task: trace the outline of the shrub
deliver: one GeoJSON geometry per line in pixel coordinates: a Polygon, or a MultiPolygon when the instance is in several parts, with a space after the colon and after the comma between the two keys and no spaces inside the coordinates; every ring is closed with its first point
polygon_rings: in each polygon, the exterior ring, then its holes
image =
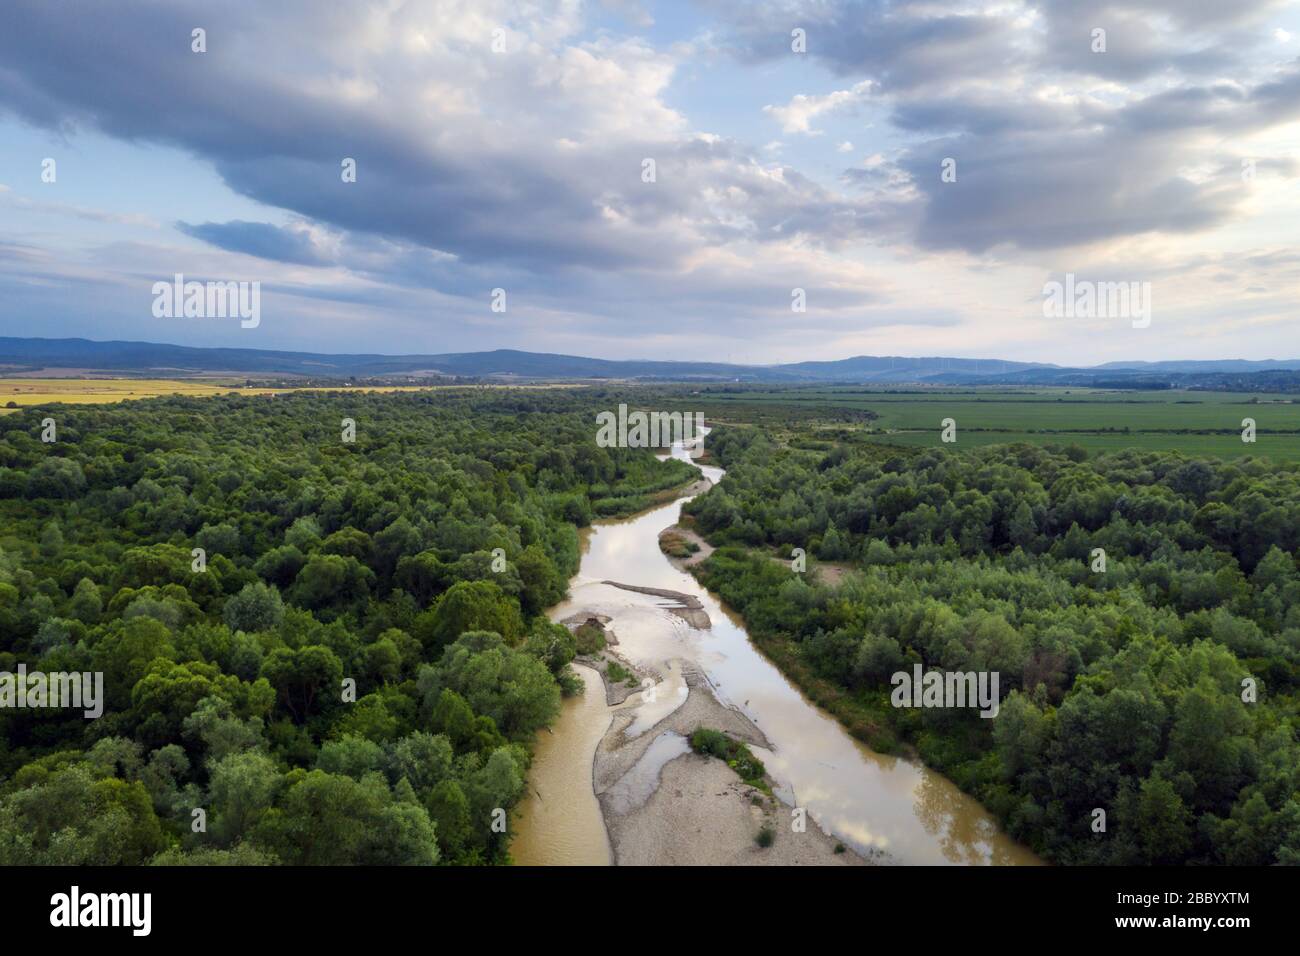
{"type": "Polygon", "coordinates": [[[589,623],[581,625],[574,633],[575,647],[577,653],[587,655],[595,654],[606,646],[606,640],[603,630],[599,626],[589,623]]]}
{"type": "Polygon", "coordinates": [[[699,727],[691,734],[690,743],[692,748],[696,753],[720,758],[739,775],[744,782],[761,789],[767,789],[764,779],[766,772],[764,764],[742,743],[733,740],[721,732],[710,728],[699,727]]]}

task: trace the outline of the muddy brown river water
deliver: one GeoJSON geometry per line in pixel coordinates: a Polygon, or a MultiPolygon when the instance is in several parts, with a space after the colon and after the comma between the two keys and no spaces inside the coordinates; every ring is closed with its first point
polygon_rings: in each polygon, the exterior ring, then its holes
{"type": "MultiPolygon", "coordinates": [[[[687,573],[674,567],[658,548],[658,533],[678,520],[685,497],[630,518],[597,522],[583,533],[581,567],[570,583],[570,599],[549,612],[555,621],[586,610],[610,616],[620,656],[664,675],[651,701],[636,693],[619,707],[635,709],[629,737],[649,729],[681,703],[682,664],[693,664],[707,675],[720,699],[744,712],[766,735],[773,749],[753,748],[777,784],[775,791],[788,805],[801,807],[825,831],[863,853],[904,864],[1031,865],[1041,863],[1033,853],[1007,836],[983,807],[942,776],[909,760],[878,754],[851,737],[836,721],[809,701],[750,642],[740,619],[687,573]],[[712,623],[708,630],[697,630],[665,609],[665,599],[616,589],[604,580],[665,589],[698,596],[712,623]]],[[[528,776],[528,793],[513,824],[512,857],[521,865],[607,864],[611,859],[609,840],[592,784],[593,758],[617,708],[606,707],[599,674],[579,667],[588,689],[583,696],[566,700],[557,723],[539,734],[535,759],[528,776]]],[[[722,469],[704,466],[701,472],[715,483],[722,478],[722,469]]],[[[665,756],[675,756],[681,745],[665,736],[665,756]]],[[[627,787],[642,787],[643,781],[627,781],[627,787]]],[[[679,448],[672,454],[689,460],[679,448]]]]}

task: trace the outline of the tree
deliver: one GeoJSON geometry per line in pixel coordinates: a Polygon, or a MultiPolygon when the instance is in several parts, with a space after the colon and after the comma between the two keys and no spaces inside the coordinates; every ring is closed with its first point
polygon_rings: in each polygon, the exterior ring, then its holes
{"type": "Polygon", "coordinates": [[[224,622],[234,631],[256,632],[270,630],[278,626],[282,620],[284,611],[282,599],[276,587],[259,582],[254,582],[244,586],[237,594],[227,600],[224,611],[224,622]]]}
{"type": "Polygon", "coordinates": [[[103,608],[101,596],[97,587],[91,579],[82,577],[79,581],[69,602],[68,609],[68,615],[87,624],[93,624],[98,621],[103,608]]]}
{"type": "Polygon", "coordinates": [[[433,865],[439,858],[435,829],[423,807],[407,803],[397,804],[378,774],[360,781],[315,769],[302,776],[290,786],[282,802],[260,821],[255,841],[291,865],[433,865]]]}
{"type": "Polygon", "coordinates": [[[399,721],[395,715],[391,713],[383,697],[378,694],[368,694],[346,707],[344,713],[335,726],[337,734],[351,735],[377,742],[387,742],[393,740],[398,736],[400,728],[399,721]]]}
{"type": "Polygon", "coordinates": [[[818,552],[818,556],[826,560],[835,561],[844,559],[850,556],[839,531],[832,522],[822,538],[818,552]]]}
{"type": "Polygon", "coordinates": [[[1158,776],[1152,776],[1143,780],[1135,801],[1124,813],[1132,813],[1132,821],[1125,823],[1125,830],[1131,834],[1142,849],[1144,865],[1171,865],[1183,861],[1192,844],[1192,815],[1170,782],[1158,776]]]}
{"type": "Polygon", "coordinates": [[[463,634],[473,631],[492,631],[512,642],[522,635],[524,628],[518,604],[504,594],[498,585],[489,581],[458,582],[441,595],[426,615],[421,615],[416,628],[416,635],[429,651],[436,651],[455,641],[463,634]]]}
{"type": "Polygon", "coordinates": [[[523,609],[527,614],[538,614],[558,602],[564,597],[567,587],[567,581],[558,571],[554,563],[538,544],[534,543],[525,547],[515,560],[516,568],[524,586],[523,609]]]}
{"type": "Polygon", "coordinates": [[[888,682],[893,673],[897,672],[905,663],[902,649],[895,638],[878,634],[869,634],[864,638],[859,646],[854,669],[859,677],[873,683],[888,682]]]}
{"type": "Polygon", "coordinates": [[[284,544],[304,554],[314,550],[319,545],[322,532],[319,524],[314,517],[310,516],[298,517],[285,533],[284,544]]]}
{"type": "Polygon", "coordinates": [[[273,866],[281,863],[273,854],[246,844],[240,844],[228,849],[203,847],[188,851],[177,848],[171,848],[162,852],[149,861],[149,865],[170,867],[183,866],[273,866]]]}
{"type": "Polygon", "coordinates": [[[230,755],[258,748],[262,744],[264,724],[260,717],[254,716],[245,720],[238,717],[229,701],[222,697],[213,695],[202,698],[193,710],[182,722],[182,736],[188,741],[202,747],[206,760],[211,764],[219,763],[230,755]]]}
{"type": "Polygon", "coordinates": [[[202,798],[192,787],[187,791],[182,789],[191,769],[189,761],[183,748],[175,744],[168,744],[152,752],[148,762],[140,772],[140,779],[152,799],[156,813],[162,818],[185,815],[186,802],[190,808],[200,805],[202,798]]]}
{"type": "Polygon", "coordinates": [[[363,563],[369,563],[373,556],[374,547],[370,536],[361,530],[351,527],[345,527],[328,536],[322,543],[321,550],[326,554],[332,554],[354,558],[363,563]]]}
{"type": "Polygon", "coordinates": [[[337,656],[327,647],[313,645],[294,650],[287,648],[276,648],[264,660],[261,673],[276,691],[280,701],[298,721],[304,720],[319,709],[321,693],[335,693],[341,691],[343,668],[337,656]]]}
{"type": "Polygon", "coordinates": [[[388,776],[393,785],[405,778],[419,795],[428,793],[439,783],[451,776],[454,755],[451,743],[446,735],[417,732],[398,740],[390,749],[387,759],[388,776]]]}
{"type": "Polygon", "coordinates": [[[138,617],[131,620],[114,622],[106,633],[101,636],[93,648],[91,658],[94,669],[103,672],[107,699],[107,707],[116,710],[124,710],[129,706],[133,688],[145,675],[154,660],[174,660],[175,654],[171,632],[161,623],[149,617],[138,617]]]}
{"type": "Polygon", "coordinates": [[[62,458],[47,458],[31,471],[27,486],[27,497],[37,499],[49,498],[58,499],[74,499],[80,497],[85,491],[87,484],[85,473],[78,462],[62,458]]]}
{"type": "Polygon", "coordinates": [[[1251,740],[1245,735],[1250,723],[1241,700],[1216,688],[1209,677],[1204,677],[1184,693],[1176,709],[1174,722],[1169,736],[1168,759],[1172,772],[1185,771],[1197,782],[1193,806],[1199,810],[1227,812],[1233,795],[1248,781],[1253,773],[1256,755],[1251,740]]]}
{"type": "Polygon", "coordinates": [[[339,774],[359,780],[368,774],[379,771],[384,765],[386,758],[384,749],[372,741],[352,734],[344,734],[340,739],[323,743],[317,761],[317,768],[331,774],[339,774]]]}
{"type": "Polygon", "coordinates": [[[318,554],[311,556],[298,574],[290,593],[291,600],[304,607],[315,610],[337,605],[363,600],[368,596],[374,574],[352,557],[318,554]]]}
{"type": "Polygon", "coordinates": [[[499,634],[472,630],[464,634],[447,648],[437,669],[422,668],[419,684],[427,707],[432,707],[444,689],[450,689],[463,698],[475,713],[490,717],[507,737],[513,739],[528,738],[557,714],[560,703],[559,689],[545,665],[527,653],[510,647],[499,634]]]}
{"type": "MultiPolygon", "coordinates": [[[[487,715],[476,715],[466,700],[453,690],[443,688],[432,705],[427,724],[430,731],[448,739],[457,752],[490,750],[505,743],[505,739],[499,733],[494,719],[487,715]]],[[[424,675],[431,691],[426,696],[426,708],[431,698],[433,683],[436,679],[436,672],[426,671],[424,675]]]]}
{"type": "Polygon", "coordinates": [[[43,558],[50,559],[56,558],[64,548],[64,540],[58,521],[50,521],[45,526],[42,532],[40,543],[40,551],[43,558]]]}
{"type": "Polygon", "coordinates": [[[472,822],[469,801],[459,783],[451,779],[444,779],[433,786],[426,801],[426,806],[430,817],[434,822],[438,841],[444,856],[452,858],[459,856],[473,836],[475,829],[472,822]]]}
{"type": "Polygon", "coordinates": [[[248,837],[266,812],[281,784],[281,774],[270,757],[260,751],[248,750],[227,755],[212,765],[209,789],[210,818],[209,832],[219,846],[229,847],[248,837]]]}
{"type": "Polygon", "coordinates": [[[195,541],[197,546],[204,549],[209,557],[220,555],[231,557],[239,555],[240,551],[240,536],[237,527],[230,523],[223,523],[216,525],[206,525],[195,535],[195,541]]]}
{"type": "Polygon", "coordinates": [[[139,865],[163,848],[164,839],[148,793],[139,781],[128,782],[114,778],[96,779],[87,765],[72,765],[44,776],[37,784],[15,790],[0,800],[0,865],[139,865]]]}
{"type": "Polygon", "coordinates": [[[1017,505],[1010,519],[1008,526],[1008,533],[1010,540],[1014,545],[1028,549],[1033,544],[1037,537],[1037,528],[1031,509],[1026,501],[1020,500],[1017,505]]]}

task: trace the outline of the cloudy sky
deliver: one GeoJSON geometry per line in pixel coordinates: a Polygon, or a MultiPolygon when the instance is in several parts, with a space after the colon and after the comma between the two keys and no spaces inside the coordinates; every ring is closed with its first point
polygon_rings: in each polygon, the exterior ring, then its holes
{"type": "Polygon", "coordinates": [[[1300,4],[1293,0],[970,0],[700,0],[692,3],[442,0],[121,0],[87,3],[5,0],[0,12],[0,333],[326,351],[445,352],[508,347],[616,358],[715,359],[762,363],[868,354],[992,357],[1073,364],[1159,358],[1300,358],[1300,4]],[[262,322],[154,317],[152,285],[179,272],[191,279],[261,282],[262,322]],[[1070,273],[1080,280],[1150,282],[1153,307],[1149,328],[1122,318],[1044,318],[1043,286],[1070,273]],[[806,312],[792,311],[792,289],[805,290],[806,312]],[[505,312],[492,311],[493,289],[505,289],[505,312]],[[356,182],[344,182],[343,160],[356,160],[356,182]],[[206,52],[193,52],[195,28],[205,30],[206,52]],[[945,159],[955,160],[955,182],[941,176],[945,159]]]}

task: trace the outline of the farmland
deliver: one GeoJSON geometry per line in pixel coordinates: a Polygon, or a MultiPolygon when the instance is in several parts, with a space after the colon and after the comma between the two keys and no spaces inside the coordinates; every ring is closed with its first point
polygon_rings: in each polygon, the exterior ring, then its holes
{"type": "Polygon", "coordinates": [[[290,388],[246,386],[238,379],[140,379],[134,378],[104,379],[52,378],[44,379],[15,377],[0,379],[0,415],[14,412],[24,407],[61,403],[82,405],[101,404],[171,395],[207,397],[235,392],[256,395],[284,394],[307,391],[370,392],[421,391],[435,388],[460,389],[504,386],[466,386],[460,385],[438,386],[370,386],[319,388],[310,387],[290,388]]]}
{"type": "Polygon", "coordinates": [[[134,379],[0,378],[0,409],[0,415],[23,407],[56,403],[81,404],[106,404],[120,401],[169,395],[181,395],[201,397],[239,391],[264,393],[269,390],[239,388],[235,383],[157,379],[134,379]]]}
{"type": "Polygon", "coordinates": [[[911,391],[855,388],[699,390],[693,397],[710,416],[743,420],[754,417],[796,419],[815,409],[872,416],[858,425],[869,439],[911,446],[941,445],[941,421],[950,418],[956,423],[956,448],[1006,443],[1073,444],[1098,452],[1130,447],[1180,452],[1190,456],[1232,458],[1248,455],[1286,460],[1300,460],[1300,404],[1290,396],[1188,391],[1100,391],[1051,389],[1015,390],[940,389],[911,391]],[[1251,417],[1257,425],[1257,442],[1242,442],[1242,420],[1251,417]]]}
{"type": "MultiPolygon", "coordinates": [[[[942,420],[952,418],[956,424],[956,449],[1019,442],[1042,444],[1074,444],[1094,453],[1132,447],[1184,453],[1190,457],[1236,458],[1249,455],[1280,460],[1300,461],[1300,403],[1293,396],[1173,390],[1135,391],[1064,389],[871,389],[860,386],[764,388],[712,387],[647,388],[643,402],[702,412],[713,419],[769,425],[813,421],[846,423],[868,440],[915,447],[939,446],[942,420]],[[1242,442],[1242,419],[1255,419],[1257,442],[1242,442]]],[[[278,394],[309,389],[247,387],[238,379],[136,379],[0,378],[0,415],[26,406],[54,404],[102,404],[164,395],[211,396],[236,391],[247,394],[278,394]]],[[[467,386],[339,387],[330,391],[390,391],[467,386]]]]}

